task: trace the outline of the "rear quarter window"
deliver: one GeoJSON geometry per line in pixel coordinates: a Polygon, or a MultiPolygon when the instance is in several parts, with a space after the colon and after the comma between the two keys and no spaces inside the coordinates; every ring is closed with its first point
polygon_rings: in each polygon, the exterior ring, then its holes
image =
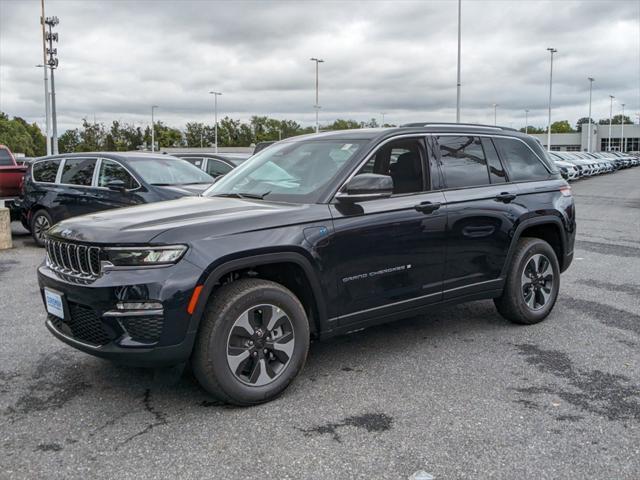
{"type": "Polygon", "coordinates": [[[542,180],[549,177],[549,172],[536,155],[524,142],[516,139],[495,137],[493,140],[503,161],[506,165],[509,173],[509,177],[511,181],[525,181],[542,180]]]}
{"type": "Polygon", "coordinates": [[[53,183],[55,182],[58,170],[61,160],[57,159],[59,160],[54,160],[38,162],[35,163],[32,168],[32,176],[35,182],[53,183]]]}
{"type": "Polygon", "coordinates": [[[8,150],[4,148],[0,148],[0,166],[14,166],[14,163],[12,158],[8,150]]]}

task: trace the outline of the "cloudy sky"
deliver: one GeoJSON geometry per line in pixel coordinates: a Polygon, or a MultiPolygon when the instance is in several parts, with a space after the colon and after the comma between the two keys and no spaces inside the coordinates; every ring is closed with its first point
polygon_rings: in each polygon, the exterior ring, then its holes
{"type": "MultiPolygon", "coordinates": [[[[245,119],[255,114],[293,119],[306,126],[313,123],[315,69],[310,56],[326,59],[320,66],[321,123],[340,118],[364,120],[386,113],[385,121],[395,123],[426,120],[455,121],[456,90],[457,1],[270,1],[86,0],[46,0],[46,14],[59,16],[59,67],[56,78],[59,130],[78,126],[83,118],[105,122],[115,119],[146,126],[152,103],[160,106],[156,117],[178,127],[189,121],[213,122],[213,99],[207,92],[213,89],[223,92],[219,105],[220,114],[245,119]]],[[[507,126],[524,126],[524,109],[530,109],[530,124],[545,126],[548,97],[549,55],[545,48],[555,46],[553,119],[574,121],[588,113],[588,76],[594,77],[593,118],[609,117],[609,94],[615,94],[614,115],[624,102],[628,113],[640,112],[640,0],[552,0],[462,0],[462,121],[493,123],[493,102],[498,104],[498,122],[507,126]]],[[[42,70],[34,66],[42,61],[39,0],[0,0],[0,111],[44,124],[42,70]]]]}

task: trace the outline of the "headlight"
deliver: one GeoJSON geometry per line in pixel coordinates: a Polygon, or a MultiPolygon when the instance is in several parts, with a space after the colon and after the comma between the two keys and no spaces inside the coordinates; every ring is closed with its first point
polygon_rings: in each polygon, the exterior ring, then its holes
{"type": "Polygon", "coordinates": [[[187,250],[187,246],[183,245],[171,245],[173,246],[141,247],[119,247],[105,248],[108,259],[114,266],[141,266],[164,265],[174,264],[179,261],[187,250]]]}

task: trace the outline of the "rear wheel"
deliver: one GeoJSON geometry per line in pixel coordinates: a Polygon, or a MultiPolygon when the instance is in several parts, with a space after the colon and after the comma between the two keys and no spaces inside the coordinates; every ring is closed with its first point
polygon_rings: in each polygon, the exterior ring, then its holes
{"type": "Polygon", "coordinates": [[[309,346],[309,326],[305,310],[293,293],[281,285],[270,281],[255,279],[243,279],[221,287],[207,307],[201,324],[192,359],[193,372],[201,385],[209,392],[222,401],[244,406],[256,404],[271,400],[280,394],[299,373],[305,362],[309,346]]]}
{"type": "Polygon", "coordinates": [[[494,300],[497,309],[501,315],[513,322],[521,324],[532,324],[537,323],[545,319],[554,307],[559,292],[560,274],[559,264],[554,249],[546,242],[537,238],[521,238],[518,242],[508,273],[503,294],[494,300]]]}
{"type": "Polygon", "coordinates": [[[44,246],[45,236],[46,233],[53,224],[52,218],[47,212],[46,210],[42,209],[35,212],[31,220],[31,233],[35,241],[38,246],[42,247],[44,246]]]}

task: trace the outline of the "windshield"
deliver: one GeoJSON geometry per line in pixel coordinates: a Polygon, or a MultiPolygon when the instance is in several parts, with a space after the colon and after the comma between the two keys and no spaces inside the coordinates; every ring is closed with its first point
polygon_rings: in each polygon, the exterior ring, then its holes
{"type": "Polygon", "coordinates": [[[192,184],[213,183],[214,179],[209,175],[185,160],[171,157],[165,158],[159,158],[140,158],[132,159],[131,165],[146,182],[153,185],[179,185],[192,184]]]}
{"type": "Polygon", "coordinates": [[[275,145],[259,153],[232,171],[205,192],[205,196],[233,196],[285,201],[300,203],[316,203],[321,193],[342,170],[348,161],[366,142],[349,140],[336,141],[328,140],[307,140],[309,141],[287,142],[275,145]]]}

